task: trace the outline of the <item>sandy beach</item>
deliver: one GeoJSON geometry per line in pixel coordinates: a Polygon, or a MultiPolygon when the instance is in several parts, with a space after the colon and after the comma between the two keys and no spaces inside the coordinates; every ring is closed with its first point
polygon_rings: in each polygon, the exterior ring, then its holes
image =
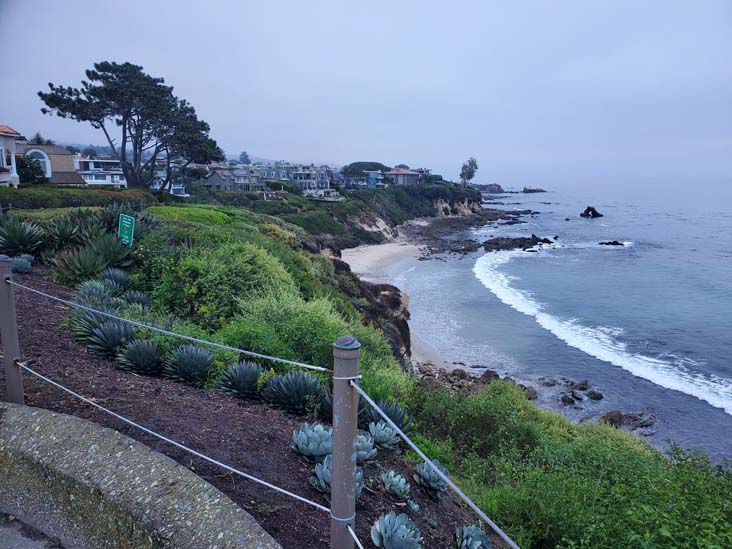
{"type": "MultiPolygon", "coordinates": [[[[426,248],[422,245],[397,240],[383,244],[365,245],[354,248],[343,250],[341,259],[350,265],[351,270],[361,278],[367,281],[394,284],[396,275],[395,266],[405,260],[418,258],[426,248]]],[[[436,349],[412,330],[411,335],[412,364],[429,362],[440,368],[450,369],[456,366],[440,357],[436,349]]],[[[408,302],[409,296],[402,292],[403,297],[408,302]]]]}

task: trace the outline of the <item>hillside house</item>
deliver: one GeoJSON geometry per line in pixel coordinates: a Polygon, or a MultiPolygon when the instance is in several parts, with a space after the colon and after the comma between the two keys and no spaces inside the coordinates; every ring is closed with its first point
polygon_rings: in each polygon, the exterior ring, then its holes
{"type": "Polygon", "coordinates": [[[127,183],[119,160],[108,157],[99,157],[93,158],[77,155],[74,160],[76,170],[87,185],[92,185],[107,186],[117,188],[127,188],[127,183]]]}
{"type": "Polygon", "coordinates": [[[385,177],[390,180],[393,185],[409,185],[419,183],[421,176],[419,172],[401,168],[395,168],[384,173],[385,177]]]}
{"type": "Polygon", "coordinates": [[[0,186],[9,186],[18,187],[19,183],[15,159],[16,153],[16,138],[20,137],[19,133],[9,126],[0,124],[0,186]]]}
{"type": "Polygon", "coordinates": [[[74,155],[62,146],[52,145],[39,145],[30,143],[24,140],[19,140],[15,142],[16,154],[28,158],[32,158],[38,161],[46,176],[51,183],[63,185],[84,185],[85,181],[76,171],[74,155]]]}
{"type": "Polygon", "coordinates": [[[262,182],[257,174],[252,170],[238,169],[232,170],[215,170],[211,175],[200,181],[204,186],[213,191],[261,192],[266,190],[266,185],[262,182]]]}

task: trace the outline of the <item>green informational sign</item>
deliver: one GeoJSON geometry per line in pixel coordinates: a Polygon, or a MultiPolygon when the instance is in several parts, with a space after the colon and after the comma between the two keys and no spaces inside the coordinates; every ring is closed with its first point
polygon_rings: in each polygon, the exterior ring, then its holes
{"type": "Polygon", "coordinates": [[[123,214],[120,214],[119,220],[118,231],[118,236],[122,243],[127,245],[131,245],[133,241],[135,219],[131,216],[123,214]]]}

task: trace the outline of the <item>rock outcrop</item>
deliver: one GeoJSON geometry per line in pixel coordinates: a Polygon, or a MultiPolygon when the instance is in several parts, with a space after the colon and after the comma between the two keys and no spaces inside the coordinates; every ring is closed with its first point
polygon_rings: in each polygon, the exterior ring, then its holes
{"type": "Polygon", "coordinates": [[[544,193],[547,192],[543,189],[535,187],[526,187],[526,186],[522,189],[521,193],[544,193]]]}
{"type": "Polygon", "coordinates": [[[619,410],[613,410],[601,416],[600,421],[617,428],[625,428],[629,430],[633,430],[650,427],[655,424],[656,420],[655,413],[638,412],[634,413],[624,413],[619,410]]]}
{"type": "Polygon", "coordinates": [[[553,242],[547,238],[540,238],[533,234],[529,237],[518,237],[514,238],[506,237],[499,237],[487,240],[483,244],[484,249],[487,251],[498,251],[518,249],[526,250],[542,244],[552,244],[553,242]]]}
{"type": "Polygon", "coordinates": [[[603,214],[602,214],[595,209],[595,207],[591,206],[587,206],[587,208],[581,213],[579,215],[584,218],[596,218],[603,217],[603,214]]]}
{"type": "Polygon", "coordinates": [[[599,245],[608,246],[624,246],[624,244],[623,243],[616,240],[612,240],[614,241],[605,241],[599,242],[599,245]]]}

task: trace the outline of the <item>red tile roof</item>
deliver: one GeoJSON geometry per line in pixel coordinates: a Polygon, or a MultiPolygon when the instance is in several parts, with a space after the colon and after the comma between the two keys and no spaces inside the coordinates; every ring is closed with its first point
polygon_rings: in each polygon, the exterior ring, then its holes
{"type": "Polygon", "coordinates": [[[0,124],[0,134],[12,135],[16,136],[20,136],[21,134],[9,126],[0,124]]]}

